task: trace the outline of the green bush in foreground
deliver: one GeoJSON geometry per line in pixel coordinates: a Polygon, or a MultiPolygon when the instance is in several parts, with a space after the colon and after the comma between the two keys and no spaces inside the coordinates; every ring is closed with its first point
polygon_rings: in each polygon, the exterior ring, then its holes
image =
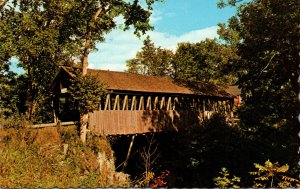
{"type": "MultiPolygon", "coordinates": [[[[255,188],[262,188],[271,187],[269,188],[275,187],[280,188],[295,187],[299,187],[300,185],[300,181],[297,179],[287,176],[287,171],[288,173],[289,168],[288,164],[281,166],[277,163],[273,163],[268,160],[263,165],[257,164],[259,163],[254,163],[255,168],[258,169],[257,171],[249,172],[249,174],[255,176],[254,180],[253,181],[254,185],[252,186],[255,188]]],[[[238,177],[234,176],[233,178],[229,178],[229,171],[225,168],[223,167],[219,173],[221,175],[218,177],[214,178],[215,186],[222,188],[232,187],[233,188],[239,188],[240,181],[241,181],[240,177],[238,177]]]]}

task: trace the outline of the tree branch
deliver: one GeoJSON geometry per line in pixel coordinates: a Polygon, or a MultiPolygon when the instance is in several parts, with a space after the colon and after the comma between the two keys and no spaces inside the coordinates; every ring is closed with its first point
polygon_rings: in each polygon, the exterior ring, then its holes
{"type": "MultiPolygon", "coordinates": [[[[89,50],[92,36],[92,32],[90,27],[89,24],[91,23],[88,23],[87,28],[88,28],[87,31],[88,29],[86,40],[85,38],[84,49],[82,61],[82,74],[84,77],[87,73],[88,61],[89,50]]],[[[103,9],[102,10],[102,6],[99,6],[99,7],[93,17],[91,21],[91,22],[95,23],[96,21],[103,9]]]]}
{"type": "Polygon", "coordinates": [[[0,10],[1,12],[3,8],[8,1],[9,0],[2,0],[0,3],[0,10]]]}
{"type": "Polygon", "coordinates": [[[275,56],[275,55],[279,53],[274,53],[267,64],[261,71],[258,77],[260,77],[264,70],[267,69],[267,68],[270,64],[272,60],[275,56]]]}

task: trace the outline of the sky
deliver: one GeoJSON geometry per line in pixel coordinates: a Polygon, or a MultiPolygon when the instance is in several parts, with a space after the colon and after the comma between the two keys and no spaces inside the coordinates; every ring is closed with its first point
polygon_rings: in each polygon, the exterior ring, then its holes
{"type": "Polygon", "coordinates": [[[217,38],[217,24],[225,22],[232,16],[235,14],[235,9],[228,7],[221,9],[217,8],[217,0],[165,0],[163,3],[159,2],[154,5],[153,12],[150,19],[150,23],[156,28],[152,31],[148,32],[145,36],[139,39],[134,35],[132,30],[127,31],[115,30],[108,34],[105,42],[97,45],[98,51],[89,55],[89,67],[91,68],[115,71],[122,71],[126,70],[126,60],[134,58],[136,54],[141,48],[146,35],[149,35],[155,46],[175,50],[179,42],[199,42],[207,38],[217,38]]]}
{"type": "MultiPolygon", "coordinates": [[[[221,9],[217,8],[217,0],[165,0],[163,3],[159,2],[155,3],[153,11],[150,20],[151,25],[153,25],[155,29],[149,32],[140,39],[133,34],[133,30],[124,31],[117,29],[108,34],[105,41],[96,45],[98,51],[90,53],[88,61],[89,63],[89,68],[100,69],[115,71],[126,71],[126,60],[128,60],[135,57],[137,51],[141,49],[143,41],[148,34],[156,47],[169,48],[167,49],[175,50],[178,43],[183,42],[199,42],[207,38],[217,38],[217,24],[225,22],[232,16],[235,14],[235,9],[228,7],[221,9]]],[[[18,72],[21,69],[17,69],[15,64],[13,64],[12,69],[18,72]]]]}

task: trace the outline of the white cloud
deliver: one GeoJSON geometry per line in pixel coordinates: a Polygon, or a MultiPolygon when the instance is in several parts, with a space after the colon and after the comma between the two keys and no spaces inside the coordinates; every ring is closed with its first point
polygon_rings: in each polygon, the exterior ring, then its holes
{"type": "Polygon", "coordinates": [[[150,17],[150,24],[153,25],[161,20],[162,20],[162,16],[160,11],[153,11],[150,17]]]}
{"type": "Polygon", "coordinates": [[[179,42],[198,42],[206,39],[207,38],[212,38],[210,39],[217,38],[218,36],[217,32],[218,26],[213,26],[208,28],[197,30],[192,31],[181,36],[180,35],[179,42]]]}
{"type": "Polygon", "coordinates": [[[140,50],[143,42],[133,35],[132,31],[126,31],[116,30],[108,34],[105,42],[97,44],[98,51],[90,54],[89,59],[89,64],[93,66],[94,68],[99,69],[122,71],[126,70],[126,60],[133,58],[138,50],[140,50]]]}
{"type": "MultiPolygon", "coordinates": [[[[126,60],[130,59],[135,57],[137,51],[141,49],[145,36],[141,39],[139,39],[134,35],[132,30],[126,31],[118,30],[114,30],[106,36],[106,41],[103,43],[97,44],[98,51],[90,54],[89,59],[89,66],[90,68],[110,70],[118,71],[122,71],[126,70],[126,60]]],[[[194,30],[179,36],[172,35],[155,31],[148,32],[155,45],[174,50],[176,49],[178,43],[183,42],[198,42],[203,40],[207,38],[214,38],[218,37],[217,32],[217,26],[207,28],[194,30]]]]}
{"type": "Polygon", "coordinates": [[[175,50],[177,46],[178,43],[185,42],[190,42],[192,43],[199,42],[206,39],[206,38],[210,38],[212,39],[218,37],[217,30],[217,26],[209,27],[209,28],[194,30],[179,36],[171,35],[165,33],[155,32],[150,32],[149,34],[151,38],[155,43],[156,46],[161,46],[161,47],[170,49],[175,50]]]}

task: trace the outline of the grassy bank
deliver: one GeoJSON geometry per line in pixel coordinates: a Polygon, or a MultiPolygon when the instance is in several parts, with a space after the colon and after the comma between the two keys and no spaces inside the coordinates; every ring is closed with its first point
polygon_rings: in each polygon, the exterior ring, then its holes
{"type": "Polygon", "coordinates": [[[130,185],[129,175],[121,173],[115,172],[113,153],[107,140],[104,138],[89,136],[86,144],[84,146],[79,139],[76,127],[67,127],[58,129],[52,126],[52,128],[34,129],[28,129],[24,128],[18,129],[0,129],[0,187],[7,187],[11,188],[20,187],[27,187],[31,188],[36,187],[64,187],[125,187],[130,185]]]}

